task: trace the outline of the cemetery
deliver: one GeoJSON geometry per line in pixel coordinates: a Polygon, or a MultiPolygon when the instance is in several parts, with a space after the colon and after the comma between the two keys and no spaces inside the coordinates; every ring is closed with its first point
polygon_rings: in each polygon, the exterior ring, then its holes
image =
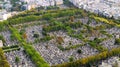
{"type": "Polygon", "coordinates": [[[5,58],[6,56],[6,60],[10,67],[61,67],[73,67],[73,66],[77,67],[81,64],[81,67],[85,67],[88,65],[94,66],[96,64],[101,63],[102,65],[101,61],[107,61],[106,59],[117,56],[119,59],[120,51],[120,29],[119,21],[108,18],[103,18],[93,13],[88,12],[80,9],[72,8],[67,9],[51,10],[41,11],[34,10],[28,11],[24,11],[26,12],[17,15],[5,21],[0,22],[0,40],[2,40],[3,44],[2,50],[4,53],[5,58]]]}

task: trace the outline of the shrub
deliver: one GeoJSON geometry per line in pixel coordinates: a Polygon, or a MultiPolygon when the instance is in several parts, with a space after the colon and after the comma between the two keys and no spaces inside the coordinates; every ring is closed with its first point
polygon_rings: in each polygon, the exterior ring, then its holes
{"type": "Polygon", "coordinates": [[[94,40],[98,45],[101,41],[101,39],[95,38],[94,37],[94,40]]]}
{"type": "Polygon", "coordinates": [[[62,46],[60,45],[59,45],[58,48],[63,51],[66,49],[62,46]]]}
{"type": "Polygon", "coordinates": [[[33,36],[34,38],[38,38],[39,36],[39,34],[34,34],[33,36]]]}
{"type": "Polygon", "coordinates": [[[42,30],[42,35],[47,36],[48,35],[47,32],[43,31],[42,30]]]}
{"type": "Polygon", "coordinates": [[[20,59],[17,55],[15,58],[15,62],[17,63],[21,60],[20,59]]]}
{"type": "Polygon", "coordinates": [[[48,35],[40,39],[41,42],[45,42],[50,40],[54,37],[52,37],[48,35]]]}
{"type": "Polygon", "coordinates": [[[88,44],[92,47],[96,49],[101,52],[104,51],[106,51],[108,49],[99,44],[103,39],[100,39],[96,38],[92,41],[91,42],[90,40],[88,44]]]}
{"type": "Polygon", "coordinates": [[[72,62],[74,61],[74,59],[72,55],[70,58],[69,56],[69,61],[72,62]]]}
{"type": "Polygon", "coordinates": [[[81,53],[83,52],[79,49],[78,48],[77,53],[81,54],[79,53],[81,53]]]}
{"type": "Polygon", "coordinates": [[[21,35],[25,33],[25,29],[21,29],[20,32],[21,35]]]}
{"type": "Polygon", "coordinates": [[[120,44],[120,39],[115,39],[115,44],[120,44]]]}

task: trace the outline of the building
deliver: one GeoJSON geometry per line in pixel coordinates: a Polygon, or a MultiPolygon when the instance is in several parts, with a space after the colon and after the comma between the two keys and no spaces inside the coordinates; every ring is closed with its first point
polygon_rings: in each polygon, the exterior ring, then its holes
{"type": "Polygon", "coordinates": [[[19,0],[22,2],[28,3],[30,0],[19,0]]]}
{"type": "Polygon", "coordinates": [[[9,3],[5,4],[4,3],[3,8],[6,9],[4,10],[11,11],[12,5],[9,3]]]}
{"type": "Polygon", "coordinates": [[[27,6],[27,10],[30,10],[37,7],[35,4],[28,4],[27,6]]]}
{"type": "Polygon", "coordinates": [[[53,1],[57,4],[55,5],[59,5],[63,4],[63,0],[55,0],[53,1]]]}
{"type": "Polygon", "coordinates": [[[120,0],[68,0],[76,6],[76,7],[84,9],[87,11],[93,12],[100,15],[102,14],[102,15],[111,18],[109,17],[114,17],[116,19],[120,19],[120,3],[119,5],[120,1],[120,0]]]}
{"type": "Polygon", "coordinates": [[[3,9],[3,3],[4,2],[0,1],[0,8],[3,9]]]}
{"type": "Polygon", "coordinates": [[[27,4],[23,5],[24,8],[28,8],[25,10],[30,10],[30,9],[42,6],[44,7],[51,6],[59,5],[63,4],[63,0],[20,0],[21,2],[25,2],[27,4]]]}

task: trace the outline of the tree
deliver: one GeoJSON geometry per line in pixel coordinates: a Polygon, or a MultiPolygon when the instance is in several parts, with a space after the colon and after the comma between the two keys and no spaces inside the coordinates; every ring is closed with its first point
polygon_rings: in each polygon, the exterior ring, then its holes
{"type": "Polygon", "coordinates": [[[6,42],[4,37],[0,35],[0,40],[4,41],[2,42],[5,43],[6,42]]]}
{"type": "Polygon", "coordinates": [[[70,19],[72,23],[74,20],[74,16],[71,16],[70,19]]]}
{"type": "Polygon", "coordinates": [[[49,20],[52,18],[51,14],[46,14],[42,16],[42,18],[48,21],[49,20]]]}
{"type": "Polygon", "coordinates": [[[61,37],[57,37],[56,41],[57,41],[58,44],[62,44],[64,41],[65,40],[61,37]]]}
{"type": "Polygon", "coordinates": [[[101,40],[97,38],[94,38],[94,40],[98,45],[101,41],[101,40]]]}
{"type": "Polygon", "coordinates": [[[27,38],[27,34],[25,32],[23,35],[24,40],[25,39],[27,38]]]}

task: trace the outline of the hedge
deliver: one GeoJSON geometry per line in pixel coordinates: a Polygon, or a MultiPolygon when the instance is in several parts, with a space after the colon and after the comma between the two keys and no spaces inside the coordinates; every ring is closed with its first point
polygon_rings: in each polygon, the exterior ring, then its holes
{"type": "Polygon", "coordinates": [[[38,67],[49,67],[49,64],[44,60],[42,56],[40,56],[40,54],[34,49],[32,45],[26,44],[23,45],[23,46],[25,50],[25,51],[31,59],[36,65],[38,67]]]}
{"type": "Polygon", "coordinates": [[[4,55],[4,50],[3,52],[2,48],[0,48],[0,67],[10,67],[10,66],[6,59],[4,55]]]}

